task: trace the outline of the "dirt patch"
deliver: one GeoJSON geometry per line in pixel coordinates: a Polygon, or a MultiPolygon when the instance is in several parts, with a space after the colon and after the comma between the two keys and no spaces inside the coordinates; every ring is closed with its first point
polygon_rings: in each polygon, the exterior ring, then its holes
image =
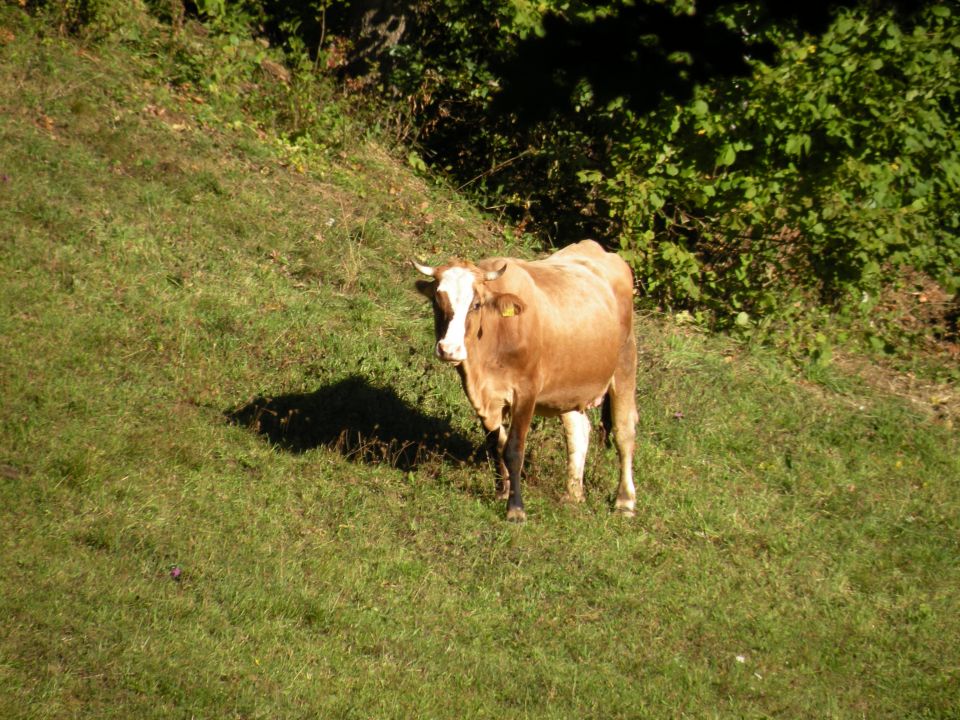
{"type": "Polygon", "coordinates": [[[901,281],[897,287],[890,287],[882,292],[877,306],[879,311],[889,319],[900,332],[916,341],[924,351],[940,355],[954,362],[960,361],[960,297],[947,291],[933,279],[919,272],[908,269],[903,272],[901,281]]]}

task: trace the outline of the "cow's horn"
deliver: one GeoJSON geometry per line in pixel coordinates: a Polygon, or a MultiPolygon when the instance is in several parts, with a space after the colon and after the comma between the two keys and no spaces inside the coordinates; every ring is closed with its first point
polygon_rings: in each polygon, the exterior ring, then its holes
{"type": "Polygon", "coordinates": [[[497,270],[487,271],[484,276],[484,281],[487,282],[499,279],[503,274],[507,267],[506,262],[497,270]]]}
{"type": "Polygon", "coordinates": [[[415,261],[411,261],[417,270],[423,274],[430,277],[434,277],[436,272],[435,268],[425,265],[421,265],[415,261]]]}

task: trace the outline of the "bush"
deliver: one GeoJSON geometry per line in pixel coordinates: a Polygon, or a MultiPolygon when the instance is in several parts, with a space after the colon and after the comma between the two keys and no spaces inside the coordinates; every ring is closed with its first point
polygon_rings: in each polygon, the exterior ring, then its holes
{"type": "MultiPolygon", "coordinates": [[[[815,306],[860,321],[873,310],[881,289],[895,283],[906,269],[933,278],[952,294],[960,281],[957,188],[960,172],[957,134],[958,19],[946,5],[934,5],[912,15],[898,14],[877,3],[827,18],[821,28],[804,34],[779,16],[765,26],[754,19],[772,8],[771,3],[720,4],[716,15],[688,23],[689,2],[648,3],[629,17],[658,20],[662,37],[628,39],[651,67],[668,67],[678,78],[647,83],[667,91],[649,105],[603,78],[608,68],[592,59],[583,76],[570,78],[562,54],[549,55],[555,66],[539,68],[520,94],[521,104],[503,112],[498,100],[539,50],[558,50],[540,36],[564,32],[570,48],[587,47],[616,25],[627,10],[616,2],[595,10],[577,3],[486,2],[480,7],[453,1],[413,6],[412,29],[380,67],[380,96],[393,98],[408,122],[399,122],[437,168],[559,245],[590,234],[618,248],[631,263],[647,296],[667,307],[687,310],[714,326],[751,330],[793,318],[815,306]],[[739,50],[721,43],[719,55],[705,58],[684,52],[677,31],[690,26],[711,35],[719,23],[748,39],[747,46],[773,48],[777,51],[740,69],[730,57],[730,72],[712,70],[710,64],[739,50]]],[[[609,53],[619,62],[624,47],[609,53]]]]}
{"type": "Polygon", "coordinates": [[[710,310],[721,324],[744,324],[750,318],[784,315],[801,295],[838,309],[869,308],[883,286],[894,281],[906,266],[938,279],[952,293],[960,283],[960,205],[957,201],[960,178],[960,139],[955,132],[960,78],[956,51],[960,43],[955,16],[943,5],[922,15],[911,29],[904,29],[890,13],[874,18],[864,11],[843,13],[818,41],[778,38],[781,53],[775,65],[757,63],[753,77],[700,88],[692,102],[640,117],[621,112],[629,127],[613,146],[609,171],[580,174],[607,199],[620,228],[620,244],[647,291],[670,306],[710,310]]]}

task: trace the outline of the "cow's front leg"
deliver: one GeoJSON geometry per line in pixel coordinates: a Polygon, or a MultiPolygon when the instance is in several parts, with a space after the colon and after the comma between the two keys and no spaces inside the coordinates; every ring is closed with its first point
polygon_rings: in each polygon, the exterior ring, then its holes
{"type": "Polygon", "coordinates": [[[567,490],[564,500],[569,502],[580,503],[584,501],[583,479],[585,464],[590,437],[591,425],[589,418],[584,412],[574,411],[560,415],[563,424],[567,451],[567,490]]]}
{"type": "Polygon", "coordinates": [[[508,437],[506,429],[502,424],[497,428],[486,433],[486,448],[488,456],[494,465],[497,476],[496,481],[496,499],[501,500],[508,499],[510,488],[509,472],[504,460],[504,449],[508,437]]]}
{"type": "Polygon", "coordinates": [[[522,522],[526,519],[521,493],[521,477],[525,448],[525,441],[533,417],[534,401],[519,404],[513,408],[511,414],[512,418],[504,452],[505,461],[508,470],[510,485],[510,491],[507,503],[507,521],[522,522]]]}

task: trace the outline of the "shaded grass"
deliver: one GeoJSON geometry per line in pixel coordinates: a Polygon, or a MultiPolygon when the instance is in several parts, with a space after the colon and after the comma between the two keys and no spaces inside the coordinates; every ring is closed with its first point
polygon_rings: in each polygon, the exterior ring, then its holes
{"type": "Polygon", "coordinates": [[[465,435],[454,432],[449,422],[426,416],[404,402],[389,388],[374,387],[360,376],[353,376],[321,388],[314,392],[257,398],[226,413],[231,422],[251,429],[283,449],[299,453],[322,446],[333,449],[347,457],[366,463],[383,463],[400,470],[413,471],[425,462],[447,459],[464,464],[482,454],[465,435]]]}
{"type": "Polygon", "coordinates": [[[775,358],[684,330],[659,317],[640,318],[638,509],[633,523],[609,513],[617,478],[614,452],[595,442],[588,459],[588,502],[579,508],[562,506],[563,442],[555,422],[536,424],[527,468],[529,524],[506,526],[487,471],[464,460],[482,440],[455,377],[430,360],[430,320],[403,260],[510,251],[462,201],[417,179],[369,140],[316,159],[303,174],[250,128],[203,124],[201,106],[160,83],[123,44],[84,48],[37,32],[17,9],[0,10],[15,36],[0,52],[0,138],[2,283],[0,295],[0,717],[953,717],[960,711],[957,435],[851,376],[824,370],[817,383],[798,377],[775,358]],[[322,413],[326,421],[250,429],[245,410],[283,419],[291,409],[322,413]],[[340,438],[345,429],[364,438],[354,448],[340,438]],[[383,457],[352,451],[380,447],[383,457]]]}

